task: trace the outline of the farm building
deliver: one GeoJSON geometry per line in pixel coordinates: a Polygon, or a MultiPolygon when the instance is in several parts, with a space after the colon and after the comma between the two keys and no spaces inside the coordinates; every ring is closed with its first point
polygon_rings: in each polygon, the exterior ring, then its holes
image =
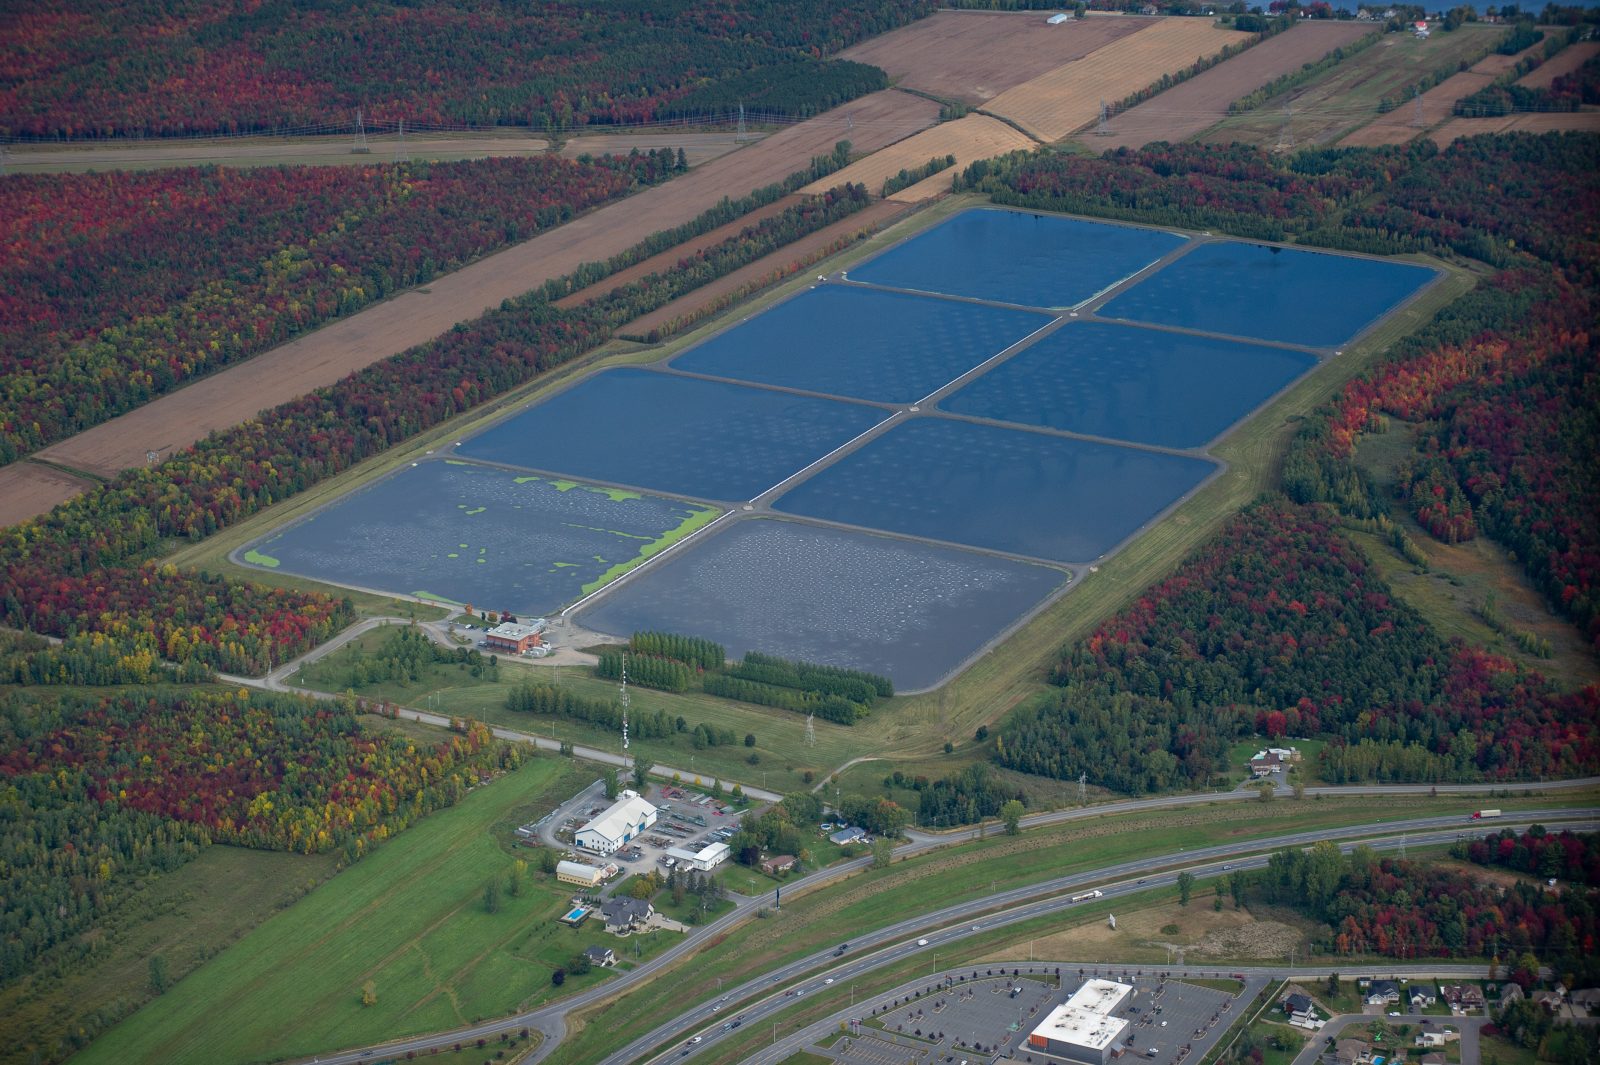
{"type": "Polygon", "coordinates": [[[1067,1000],[1051,1011],[1029,1036],[1028,1044],[1031,1048],[1087,1065],[1105,1065],[1111,1058],[1118,1040],[1129,1027],[1129,1021],[1114,1014],[1133,996],[1134,989],[1129,985],[1101,979],[1090,979],[1067,1000]]]}
{"type": "Polygon", "coordinates": [[[563,860],[556,865],[556,879],[561,882],[587,887],[599,886],[604,880],[604,870],[587,864],[563,860]]]}
{"type": "Polygon", "coordinates": [[[715,842],[697,851],[676,847],[670,848],[665,852],[667,856],[676,859],[683,866],[703,872],[708,871],[727,860],[731,852],[727,843],[715,842]]]}
{"type": "Polygon", "coordinates": [[[1249,760],[1248,766],[1253,776],[1260,778],[1276,773],[1282,772],[1284,768],[1300,761],[1300,755],[1297,748],[1268,748],[1258,752],[1249,760]]]}
{"type": "Polygon", "coordinates": [[[598,854],[609,855],[657,821],[657,809],[632,790],[624,790],[614,804],[577,831],[575,838],[578,847],[598,854]]]}
{"type": "Polygon", "coordinates": [[[537,619],[526,624],[513,622],[501,624],[485,633],[484,641],[488,648],[495,651],[517,654],[524,654],[533,648],[541,646],[546,623],[544,619],[537,619]]]}

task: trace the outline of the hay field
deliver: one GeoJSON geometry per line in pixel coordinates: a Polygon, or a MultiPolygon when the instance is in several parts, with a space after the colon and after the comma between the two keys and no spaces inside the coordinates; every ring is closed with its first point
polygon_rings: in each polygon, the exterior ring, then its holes
{"type": "Polygon", "coordinates": [[[1097,119],[1101,102],[1111,105],[1159,80],[1163,74],[1171,74],[1250,36],[1241,32],[1215,28],[1208,19],[1162,18],[1136,33],[1105,46],[1083,58],[1020,85],[991,99],[985,110],[1008,119],[1043,140],[1056,142],[1097,119]]]}
{"type": "Polygon", "coordinates": [[[1411,100],[1352,132],[1338,142],[1340,146],[1359,146],[1368,147],[1406,143],[1423,132],[1450,119],[1456,102],[1487,87],[1522,59],[1543,48],[1543,37],[1539,41],[1515,55],[1489,54],[1466,71],[1455,74],[1421,95],[1421,116],[1419,121],[1415,99],[1411,100]]]}
{"type": "Polygon", "coordinates": [[[92,482],[51,467],[28,461],[17,461],[0,469],[0,528],[47,512],[58,504],[77,495],[91,487],[92,482]]]}
{"type": "Polygon", "coordinates": [[[1006,90],[1084,56],[1109,43],[1147,27],[1148,19],[1099,15],[1051,27],[1046,20],[1050,12],[990,12],[944,10],[893,31],[865,40],[840,53],[840,57],[883,68],[896,86],[977,105],[1006,90]]]}
{"type": "Polygon", "coordinates": [[[1318,20],[1301,22],[1210,69],[1110,119],[1104,137],[1092,131],[1079,135],[1079,142],[1097,152],[1122,147],[1139,147],[1157,140],[1177,142],[1196,135],[1227,116],[1229,105],[1239,98],[1370,33],[1379,32],[1373,24],[1350,21],[1318,20]]]}
{"type": "Polygon", "coordinates": [[[1005,123],[985,115],[973,114],[932,127],[889,146],[801,189],[801,193],[818,194],[844,183],[862,183],[872,195],[878,195],[885,181],[903,169],[913,169],[932,159],[954,154],[957,160],[956,168],[945,170],[889,197],[900,202],[919,202],[949,188],[954,172],[978,159],[987,158],[1017,149],[1034,147],[1030,138],[1005,123]]]}

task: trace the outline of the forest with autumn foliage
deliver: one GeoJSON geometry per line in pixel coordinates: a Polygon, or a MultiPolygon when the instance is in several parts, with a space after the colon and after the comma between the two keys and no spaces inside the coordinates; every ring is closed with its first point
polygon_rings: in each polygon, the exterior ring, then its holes
{"type": "Polygon", "coordinates": [[[576,163],[551,156],[448,162],[236,169],[205,167],[58,175],[16,175],[0,184],[0,451],[2,463],[121,414],[219,368],[244,359],[490,252],[565,222],[583,210],[671,176],[683,167],[669,149],[576,163]]]}
{"type": "Polygon", "coordinates": [[[828,58],[853,42],[930,14],[931,0],[851,0],[823,5],[774,0],[619,0],[603,5],[475,0],[445,5],[373,4],[336,0],[321,3],[122,0],[42,0],[0,16],[12,60],[0,74],[0,134],[44,138],[206,134],[306,128],[353,128],[356,110],[379,128],[513,125],[562,128],[718,116],[741,106],[768,115],[804,117],[885,86],[885,74],[874,67],[828,58]]]}
{"type": "MultiPolygon", "coordinates": [[[[1541,962],[1587,986],[1600,976],[1600,888],[1581,878],[1557,889],[1522,879],[1508,885],[1447,866],[1382,856],[1362,847],[1345,857],[1334,843],[1323,840],[1308,850],[1285,849],[1274,853],[1263,871],[1233,874],[1229,886],[1239,897],[1298,908],[1328,928],[1317,948],[1339,956],[1374,954],[1390,958],[1500,958],[1504,976],[1528,988],[1536,982],[1541,962]]],[[[1595,836],[1576,837],[1579,850],[1592,850],[1595,836]]]]}
{"type": "Polygon", "coordinates": [[[1590,136],[1519,134],[1458,140],[1448,148],[1314,149],[1280,160],[1247,146],[1160,145],[1093,158],[1021,153],[967,168],[963,181],[1005,203],[1281,237],[1336,247],[1471,255],[1501,268],[1411,336],[1301,425],[1283,465],[1283,486],[1292,499],[1263,501],[1231,521],[1174,574],[1063,653],[1052,674],[1060,692],[1012,714],[992,742],[995,760],[1010,768],[1132,792],[1201,786],[1223,773],[1229,745],[1247,735],[1329,737],[1318,772],[1329,781],[1508,780],[1593,773],[1600,764],[1600,689],[1566,692],[1501,656],[1444,637],[1389,590],[1338,526],[1343,519],[1377,519],[1399,502],[1437,537],[1454,543],[1485,531],[1507,547],[1548,601],[1600,644],[1600,477],[1600,391],[1596,244],[1570,225],[1571,213],[1600,211],[1600,148],[1590,136]],[[1391,501],[1354,462],[1354,445],[1381,413],[1420,424],[1421,451],[1399,471],[1400,499],[1391,501]]]}

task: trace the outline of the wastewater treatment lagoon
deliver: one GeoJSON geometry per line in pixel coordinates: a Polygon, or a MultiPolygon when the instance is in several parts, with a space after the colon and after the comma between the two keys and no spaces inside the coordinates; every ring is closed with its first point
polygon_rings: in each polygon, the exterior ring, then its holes
{"type": "Polygon", "coordinates": [[[244,564],[353,587],[524,613],[568,611],[579,625],[609,635],[657,628],[716,639],[735,655],[750,650],[882,673],[906,691],[938,685],[1221,472],[1205,448],[1429,284],[1439,272],[1409,264],[990,208],[971,208],[650,366],[600,370],[513,412],[438,456],[409,465],[267,535],[235,555],[244,564]]]}

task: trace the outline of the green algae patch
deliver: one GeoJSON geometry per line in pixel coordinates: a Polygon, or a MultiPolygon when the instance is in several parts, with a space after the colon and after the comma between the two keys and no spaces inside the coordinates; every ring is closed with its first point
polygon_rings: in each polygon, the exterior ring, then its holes
{"type": "Polygon", "coordinates": [[[613,566],[582,587],[583,595],[589,595],[658,554],[708,525],[721,516],[723,512],[714,508],[695,508],[683,521],[654,540],[644,545],[633,559],[613,566]]]}

